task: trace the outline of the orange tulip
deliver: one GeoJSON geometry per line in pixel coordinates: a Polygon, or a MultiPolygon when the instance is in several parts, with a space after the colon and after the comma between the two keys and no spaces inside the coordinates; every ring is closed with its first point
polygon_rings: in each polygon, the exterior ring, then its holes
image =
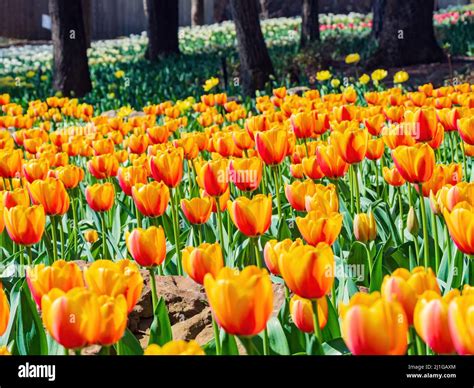
{"type": "Polygon", "coordinates": [[[89,229],[84,232],[84,238],[87,242],[91,244],[95,243],[98,239],[98,234],[97,230],[89,229]]]}
{"type": "Polygon", "coordinates": [[[100,139],[92,142],[92,146],[94,151],[94,155],[99,156],[97,155],[112,154],[114,153],[115,146],[113,140],[109,138],[110,139],[100,139]]]}
{"type": "Polygon", "coordinates": [[[468,182],[460,182],[454,186],[450,187],[446,194],[446,204],[445,202],[446,208],[451,212],[457,204],[464,201],[474,205],[474,182],[466,183],[468,182]]]}
{"type": "Polygon", "coordinates": [[[472,321],[474,302],[474,294],[469,294],[456,297],[451,302],[449,306],[448,313],[449,330],[450,332],[454,347],[457,353],[461,355],[474,355],[474,326],[472,325],[472,321]]]}
{"type": "Polygon", "coordinates": [[[385,123],[385,117],[381,114],[376,114],[376,115],[369,117],[364,120],[364,124],[370,134],[374,136],[378,136],[380,133],[385,123]]]}
{"type": "Polygon", "coordinates": [[[127,146],[130,153],[139,154],[145,153],[147,149],[149,143],[149,139],[147,135],[142,134],[140,135],[132,134],[126,141],[127,146]]]}
{"type": "Polygon", "coordinates": [[[251,199],[244,197],[240,197],[233,201],[228,201],[228,205],[227,205],[231,219],[240,231],[247,236],[252,237],[260,236],[266,232],[270,226],[272,213],[272,197],[261,194],[257,194],[251,199]]]}
{"type": "Polygon", "coordinates": [[[224,194],[228,188],[229,181],[228,172],[228,165],[229,163],[227,159],[216,159],[205,163],[201,168],[199,172],[200,178],[203,184],[204,189],[209,195],[213,197],[220,196],[224,194]]]}
{"type": "Polygon", "coordinates": [[[345,175],[347,171],[349,166],[342,158],[338,153],[334,145],[322,145],[317,147],[316,155],[318,164],[321,170],[327,178],[336,178],[341,177],[345,175]]]}
{"type": "Polygon", "coordinates": [[[290,119],[291,127],[297,138],[310,138],[315,132],[316,128],[316,124],[317,112],[315,111],[304,111],[292,115],[290,119]]]}
{"type": "Polygon", "coordinates": [[[289,138],[287,130],[276,127],[263,132],[259,132],[255,135],[255,139],[257,151],[266,165],[276,165],[281,163],[287,154],[289,143],[289,138]]]}
{"type": "Polygon", "coordinates": [[[230,161],[229,168],[230,181],[234,183],[237,188],[243,191],[252,191],[257,189],[260,184],[262,177],[262,169],[263,167],[261,158],[256,157],[252,157],[250,158],[234,159],[230,161]]]}
{"type": "Polygon", "coordinates": [[[185,216],[191,224],[202,224],[206,223],[209,219],[212,212],[212,201],[209,197],[203,198],[196,197],[190,200],[186,199],[181,200],[181,207],[185,216]]]}
{"type": "Polygon", "coordinates": [[[451,300],[460,293],[456,289],[442,297],[434,291],[427,291],[421,295],[416,305],[414,312],[414,326],[418,334],[422,339],[434,352],[444,354],[449,354],[454,352],[454,347],[449,330],[448,315],[448,307],[451,300]]]}
{"type": "Polygon", "coordinates": [[[413,111],[407,110],[405,113],[405,125],[409,126],[412,130],[412,134],[414,134],[414,138],[419,142],[426,142],[432,140],[434,136],[437,129],[438,121],[437,115],[435,110],[431,108],[421,108],[413,111]]]}
{"type": "Polygon", "coordinates": [[[312,180],[308,179],[304,181],[295,181],[290,184],[285,186],[285,194],[288,201],[293,208],[298,211],[305,211],[305,198],[308,196],[312,196],[315,192],[317,186],[312,180]]]}
{"type": "Polygon", "coordinates": [[[211,244],[207,243],[203,243],[197,247],[188,247],[183,250],[182,259],[184,270],[194,281],[202,285],[206,274],[209,273],[215,278],[218,274],[220,269],[224,267],[224,262],[221,248],[218,243],[211,244]]]}
{"type": "Polygon", "coordinates": [[[385,145],[384,144],[383,139],[379,138],[377,139],[369,139],[366,153],[366,157],[370,160],[377,160],[381,158],[383,154],[385,149],[385,145]]]}
{"type": "Polygon", "coordinates": [[[355,239],[364,243],[375,240],[377,233],[377,229],[375,219],[372,212],[368,214],[364,213],[356,214],[354,218],[353,228],[354,230],[355,239]]]}
{"type": "MultiPolygon", "coordinates": [[[[313,308],[310,300],[302,298],[295,294],[290,301],[290,312],[293,322],[298,329],[306,333],[314,333],[313,308]]],[[[318,318],[320,329],[322,329],[326,326],[328,314],[328,307],[326,297],[317,299],[318,318]]]]}
{"type": "Polygon", "coordinates": [[[302,160],[302,164],[304,173],[307,177],[311,179],[316,180],[320,179],[324,177],[324,174],[319,165],[317,161],[317,156],[312,156],[308,157],[304,157],[302,160]]]}
{"type": "Polygon", "coordinates": [[[123,295],[118,295],[117,297],[113,297],[105,295],[101,295],[97,297],[98,308],[99,307],[98,331],[96,343],[105,346],[109,346],[115,344],[122,338],[127,327],[128,318],[127,315],[127,303],[123,295]]]}
{"type": "Polygon", "coordinates": [[[102,212],[107,211],[111,209],[114,203],[115,197],[115,192],[113,184],[108,182],[103,184],[97,183],[87,187],[85,193],[86,200],[91,209],[97,212],[102,212]]]}
{"type": "Polygon", "coordinates": [[[440,295],[440,290],[435,276],[431,268],[426,269],[423,267],[416,267],[410,272],[404,268],[398,268],[389,276],[385,276],[381,288],[381,294],[383,298],[390,302],[396,300],[401,304],[406,314],[409,325],[413,324],[413,313],[419,296],[428,290],[435,292],[440,295]]]}
{"type": "Polygon", "coordinates": [[[42,205],[37,205],[29,207],[18,205],[9,209],[5,207],[4,210],[4,216],[5,226],[12,241],[21,245],[32,245],[38,243],[41,239],[44,231],[46,220],[44,209],[42,205]]]}
{"type": "Polygon", "coordinates": [[[147,229],[138,228],[133,230],[132,232],[126,235],[126,241],[129,252],[136,262],[142,266],[147,267],[158,266],[162,264],[166,257],[166,242],[164,232],[162,227],[151,226],[147,229]]]}
{"type": "Polygon", "coordinates": [[[129,260],[125,259],[115,262],[108,260],[97,260],[84,270],[84,276],[87,287],[97,295],[103,295],[112,297],[116,297],[120,295],[124,296],[126,303],[128,312],[132,311],[141,295],[143,287],[143,279],[136,265],[129,260]]]}
{"type": "Polygon", "coordinates": [[[163,215],[168,205],[170,197],[170,193],[168,187],[162,182],[154,181],[146,184],[140,183],[135,184],[132,188],[132,195],[134,202],[138,209],[144,216],[151,217],[157,217],[163,215]]]}
{"type": "Polygon", "coordinates": [[[99,333],[100,320],[101,320],[97,295],[91,291],[84,288],[75,288],[66,292],[54,287],[49,293],[43,296],[41,304],[43,322],[47,330],[53,339],[66,348],[71,349],[78,349],[96,343],[99,333]]]}
{"type": "Polygon", "coordinates": [[[457,122],[460,118],[460,113],[458,108],[445,108],[441,109],[437,109],[437,116],[439,121],[442,125],[443,126],[445,131],[453,131],[457,129],[457,122]]]}
{"type": "Polygon", "coordinates": [[[318,299],[323,297],[329,293],[334,281],[334,256],[331,247],[325,243],[320,243],[315,246],[303,245],[297,246],[279,255],[278,264],[280,272],[286,284],[291,291],[301,297],[309,299],[318,299]]]}
{"type": "MultiPolygon", "coordinates": [[[[474,145],[474,116],[470,116],[472,117],[467,117],[459,119],[457,122],[457,128],[459,133],[461,137],[464,142],[470,145],[474,145]]],[[[0,170],[1,172],[1,168],[0,166],[0,170]]]]}
{"type": "Polygon", "coordinates": [[[68,165],[66,166],[57,168],[55,171],[55,177],[61,181],[64,185],[66,189],[72,189],[78,186],[80,182],[84,179],[84,170],[78,166],[72,165],[68,165]]]}
{"type": "Polygon", "coordinates": [[[27,207],[30,205],[30,197],[26,188],[16,188],[12,191],[5,191],[3,195],[3,205],[8,209],[15,206],[20,205],[27,207]]]}
{"type": "Polygon", "coordinates": [[[265,244],[264,249],[264,260],[266,265],[270,272],[276,275],[280,275],[280,272],[278,264],[279,256],[284,253],[285,253],[298,246],[302,246],[303,244],[302,240],[298,238],[294,242],[290,239],[286,239],[279,242],[275,239],[270,240],[265,244]]]}
{"type": "Polygon", "coordinates": [[[49,169],[49,162],[45,159],[34,159],[27,162],[22,165],[22,170],[24,175],[28,182],[32,182],[37,179],[43,180],[47,177],[49,169]]]}
{"type": "Polygon", "coordinates": [[[55,178],[50,177],[43,180],[37,180],[30,184],[29,184],[28,188],[32,202],[37,205],[38,204],[43,205],[46,214],[51,216],[56,215],[63,215],[68,211],[70,203],[69,196],[62,182],[55,178]]]}
{"type": "Polygon", "coordinates": [[[53,288],[57,288],[65,292],[66,292],[76,287],[84,287],[84,283],[81,270],[75,262],[67,262],[64,260],[56,260],[51,266],[47,266],[41,263],[27,270],[27,282],[33,298],[40,308],[42,297],[50,292],[53,288]]]}
{"type": "Polygon", "coordinates": [[[92,158],[87,162],[87,166],[89,171],[95,178],[99,179],[103,179],[111,177],[116,176],[118,171],[119,165],[117,158],[112,154],[104,154],[92,158]]]}
{"type": "Polygon", "coordinates": [[[150,163],[151,173],[154,179],[159,182],[163,181],[168,187],[173,188],[177,186],[181,181],[183,173],[183,151],[178,149],[160,152],[155,156],[150,159],[150,163]]]}
{"type": "Polygon", "coordinates": [[[257,268],[256,266],[249,266],[240,271],[223,267],[215,278],[210,272],[204,278],[204,285],[210,306],[217,321],[222,328],[228,333],[234,335],[249,336],[253,336],[264,330],[272,312],[273,308],[273,297],[272,282],[266,270],[257,268]],[[225,298],[221,297],[226,294],[225,298]]]}
{"type": "Polygon", "coordinates": [[[201,356],[206,355],[204,351],[199,345],[196,341],[192,340],[188,342],[181,340],[175,340],[170,342],[169,342],[162,346],[156,344],[152,344],[147,347],[144,352],[144,355],[151,356],[201,356]]]}
{"type": "Polygon", "coordinates": [[[346,305],[342,305],[340,309],[340,316],[342,320],[342,336],[347,346],[353,355],[401,355],[405,354],[407,347],[408,324],[405,313],[401,305],[396,301],[390,302],[380,297],[378,291],[371,294],[361,293],[356,293],[346,305]]]}
{"type": "Polygon", "coordinates": [[[121,167],[118,169],[117,178],[120,186],[124,193],[128,196],[132,196],[132,188],[138,183],[147,184],[147,172],[143,168],[132,166],[128,167],[121,167]]]}
{"type": "Polygon", "coordinates": [[[459,250],[468,255],[474,255],[474,206],[467,202],[460,202],[449,212],[446,208],[443,213],[450,235],[459,250]]]}
{"type": "Polygon", "coordinates": [[[330,214],[339,211],[339,203],[338,196],[335,185],[331,184],[325,186],[321,184],[316,184],[314,193],[312,195],[308,193],[305,197],[305,208],[307,212],[315,210],[320,211],[326,214],[330,214]]]}
{"type": "Polygon", "coordinates": [[[335,146],[339,154],[346,163],[352,164],[361,162],[365,157],[367,151],[368,139],[368,133],[366,129],[349,129],[344,132],[332,131],[329,142],[335,146]]]}
{"type": "Polygon", "coordinates": [[[10,316],[10,309],[7,297],[2,287],[2,285],[0,282],[0,336],[2,336],[5,332],[7,328],[10,316]]]}
{"type": "Polygon", "coordinates": [[[433,174],[435,163],[435,157],[433,149],[427,144],[419,143],[413,146],[402,146],[398,147],[393,151],[392,155],[395,165],[403,178],[410,183],[422,183],[428,181],[433,174]]]}
{"type": "Polygon", "coordinates": [[[406,182],[404,178],[401,175],[396,167],[390,168],[389,168],[385,166],[383,168],[383,176],[386,182],[390,185],[396,187],[402,186],[406,182]]]}
{"type": "Polygon", "coordinates": [[[324,242],[330,245],[334,243],[340,232],[342,227],[343,217],[341,213],[334,212],[327,214],[319,210],[314,210],[309,212],[305,217],[296,217],[296,223],[299,230],[305,241],[309,244],[315,246],[320,242],[324,242]]]}
{"type": "Polygon", "coordinates": [[[14,150],[12,151],[4,150],[0,152],[0,176],[3,178],[13,178],[21,172],[22,162],[22,150],[14,150]]]}

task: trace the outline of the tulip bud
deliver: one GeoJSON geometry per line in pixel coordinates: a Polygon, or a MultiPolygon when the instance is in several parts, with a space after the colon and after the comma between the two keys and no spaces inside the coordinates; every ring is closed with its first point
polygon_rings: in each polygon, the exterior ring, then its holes
{"type": "Polygon", "coordinates": [[[375,240],[377,233],[375,219],[372,212],[366,214],[364,213],[356,214],[353,225],[355,238],[359,241],[366,243],[366,242],[375,240]]]}
{"type": "Polygon", "coordinates": [[[95,243],[98,239],[98,232],[95,230],[91,229],[84,231],[84,237],[87,242],[92,244],[95,243]]]}
{"type": "Polygon", "coordinates": [[[407,229],[409,233],[413,236],[417,236],[419,229],[419,224],[417,218],[416,213],[413,207],[411,206],[408,213],[407,220],[407,229]]]}

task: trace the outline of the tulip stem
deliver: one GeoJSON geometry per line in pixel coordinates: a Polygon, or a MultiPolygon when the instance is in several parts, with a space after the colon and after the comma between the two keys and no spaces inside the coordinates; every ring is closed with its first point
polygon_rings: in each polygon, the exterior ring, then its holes
{"type": "Polygon", "coordinates": [[[198,240],[200,246],[203,242],[202,235],[202,225],[200,224],[197,225],[198,233],[198,240]]]}
{"type": "Polygon", "coordinates": [[[445,231],[445,249],[447,249],[448,257],[449,268],[451,268],[452,260],[452,253],[450,241],[451,241],[447,225],[446,224],[444,229],[445,231]]]}
{"type": "Polygon", "coordinates": [[[262,268],[262,261],[259,250],[258,245],[259,241],[259,237],[254,237],[256,238],[252,238],[252,240],[254,247],[255,252],[256,262],[258,268],[262,268]]]}
{"type": "Polygon", "coordinates": [[[470,182],[469,181],[468,167],[465,152],[465,148],[463,140],[461,139],[460,143],[462,155],[462,159],[464,168],[464,174],[466,182],[470,182]]]}
{"type": "Polygon", "coordinates": [[[423,228],[424,250],[424,264],[425,268],[428,268],[429,264],[429,244],[428,227],[427,222],[428,224],[423,192],[421,182],[419,185],[420,205],[421,213],[423,224],[423,228]]]}
{"type": "Polygon", "coordinates": [[[106,215],[104,211],[101,215],[102,233],[102,253],[103,259],[107,259],[106,237],[106,215]]]}
{"type": "Polygon", "coordinates": [[[74,196],[72,196],[72,204],[71,202],[72,208],[73,217],[74,235],[73,233],[74,239],[74,254],[78,256],[77,243],[78,228],[77,221],[77,213],[75,205],[76,201],[74,196]]]}
{"type": "Polygon", "coordinates": [[[435,253],[435,274],[437,274],[439,269],[440,261],[439,242],[438,229],[437,216],[434,214],[432,214],[432,224],[433,234],[435,246],[434,245],[435,253]]]}
{"type": "Polygon", "coordinates": [[[221,351],[220,334],[219,328],[217,324],[216,320],[214,317],[214,315],[212,315],[212,324],[214,333],[216,350],[216,355],[219,356],[221,355],[221,351]]]}
{"type": "Polygon", "coordinates": [[[149,273],[151,284],[152,300],[153,312],[153,316],[155,316],[157,307],[158,301],[156,286],[155,270],[153,267],[149,267],[149,273]]]}
{"type": "Polygon", "coordinates": [[[53,261],[56,261],[57,259],[57,245],[56,226],[56,221],[54,216],[50,216],[50,223],[52,235],[53,243],[53,261]]]}
{"type": "Polygon", "coordinates": [[[175,247],[177,260],[177,264],[178,276],[183,274],[181,258],[181,251],[179,245],[179,240],[178,213],[176,203],[176,199],[177,189],[172,189],[171,198],[171,206],[173,226],[173,230],[175,243],[175,247]]]}
{"type": "Polygon", "coordinates": [[[219,240],[221,247],[224,247],[223,229],[222,224],[222,217],[219,200],[219,196],[215,197],[216,207],[216,211],[218,223],[219,240]]]}
{"type": "Polygon", "coordinates": [[[402,245],[404,242],[404,231],[403,212],[403,205],[401,191],[400,187],[397,187],[397,192],[399,208],[400,226],[400,234],[402,245]]]}
{"type": "Polygon", "coordinates": [[[31,266],[33,262],[32,255],[32,249],[30,245],[28,245],[27,248],[28,253],[27,260],[28,266],[31,266]]]}
{"type": "Polygon", "coordinates": [[[137,227],[140,228],[142,227],[141,216],[140,212],[139,211],[138,207],[135,203],[134,205],[135,207],[135,211],[137,223],[137,227]]]}
{"type": "Polygon", "coordinates": [[[269,341],[268,330],[266,326],[263,333],[263,355],[266,356],[270,355],[270,350],[269,341]]]}
{"type": "Polygon", "coordinates": [[[278,166],[273,166],[272,169],[273,169],[273,173],[275,184],[276,198],[277,202],[278,216],[280,220],[282,217],[281,203],[280,196],[280,185],[278,175],[278,166]]]}
{"type": "Polygon", "coordinates": [[[377,199],[379,196],[379,170],[377,165],[377,161],[375,160],[374,161],[374,165],[376,174],[375,178],[376,188],[377,199]]]}
{"type": "Polygon", "coordinates": [[[350,189],[350,210],[351,214],[354,214],[354,194],[353,196],[354,189],[353,170],[352,164],[351,166],[350,164],[349,169],[348,177],[350,189]]]}
{"type": "Polygon", "coordinates": [[[56,216],[58,217],[59,232],[60,236],[61,250],[61,258],[64,259],[65,259],[65,251],[64,246],[65,248],[64,239],[64,232],[62,222],[62,220],[60,216],[56,216]]]}
{"type": "Polygon", "coordinates": [[[305,149],[306,157],[309,157],[307,144],[307,140],[305,136],[303,139],[305,149]]]}
{"type": "Polygon", "coordinates": [[[467,257],[467,264],[469,268],[469,284],[470,286],[474,286],[474,263],[473,259],[468,256],[467,257]]]}
{"type": "Polygon", "coordinates": [[[361,213],[360,196],[359,192],[360,192],[359,188],[358,169],[358,165],[354,163],[353,168],[354,183],[355,193],[355,197],[356,209],[358,214],[361,213]]]}
{"type": "Polygon", "coordinates": [[[324,352],[322,348],[322,332],[320,327],[318,311],[318,306],[316,298],[311,300],[313,318],[314,334],[318,342],[318,346],[323,354],[324,356],[324,352]]]}

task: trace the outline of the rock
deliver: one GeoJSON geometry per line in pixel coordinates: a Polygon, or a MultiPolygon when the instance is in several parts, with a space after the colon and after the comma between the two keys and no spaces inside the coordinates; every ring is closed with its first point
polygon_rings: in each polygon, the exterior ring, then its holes
{"type": "Polygon", "coordinates": [[[310,88],[302,86],[297,87],[290,88],[287,90],[287,94],[290,95],[295,95],[302,96],[305,92],[310,90],[310,88]]]}
{"type": "MultiPolygon", "coordinates": [[[[156,276],[157,294],[159,298],[163,298],[168,311],[174,339],[195,340],[202,346],[209,342],[213,337],[212,319],[211,310],[203,287],[188,277],[180,276],[156,276]]],[[[142,294],[133,310],[129,315],[128,327],[140,342],[144,349],[148,345],[150,328],[153,320],[153,314],[149,272],[145,270],[140,270],[144,283],[142,294]]],[[[274,305],[273,316],[277,315],[285,299],[285,293],[283,284],[273,284],[274,296],[274,305]]],[[[101,348],[91,347],[83,350],[88,354],[96,354],[101,348]]],[[[82,261],[75,262],[83,269],[90,264],[82,261]]],[[[245,351],[238,340],[239,353],[244,355],[245,351]]]]}

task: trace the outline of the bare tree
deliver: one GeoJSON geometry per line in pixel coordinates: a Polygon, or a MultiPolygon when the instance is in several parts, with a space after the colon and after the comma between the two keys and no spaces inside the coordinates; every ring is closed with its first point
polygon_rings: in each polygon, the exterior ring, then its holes
{"type": "Polygon", "coordinates": [[[375,38],[379,37],[382,26],[384,12],[386,0],[373,0],[372,3],[373,20],[372,23],[372,32],[375,38]]]}
{"type": "Polygon", "coordinates": [[[149,41],[146,55],[147,59],[156,60],[160,57],[179,53],[179,40],[178,36],[179,24],[179,11],[178,6],[179,2],[175,0],[144,0],[144,6],[148,21],[147,29],[147,33],[149,41]]]}
{"type": "Polygon", "coordinates": [[[372,61],[372,65],[392,67],[424,63],[438,62],[444,60],[445,56],[442,50],[435,39],[433,21],[434,0],[386,0],[382,21],[382,27],[379,37],[379,48],[372,61]]]}
{"type": "Polygon", "coordinates": [[[191,21],[193,26],[202,25],[204,24],[204,0],[192,0],[191,7],[191,21]]]}
{"type": "Polygon", "coordinates": [[[255,96],[255,91],[263,89],[270,76],[273,72],[273,68],[263,36],[260,25],[257,0],[230,0],[233,18],[236,27],[240,65],[240,77],[244,95],[255,96]]]}
{"type": "Polygon", "coordinates": [[[87,42],[83,19],[82,0],[71,0],[67,1],[59,0],[49,0],[49,10],[51,18],[51,26],[53,47],[54,69],[53,87],[67,96],[75,95],[73,96],[81,97],[90,92],[92,88],[88,64],[87,51],[87,42]]]}
{"type": "Polygon", "coordinates": [[[301,48],[303,48],[310,44],[320,40],[319,21],[318,0],[303,0],[302,5],[302,20],[301,33],[300,44],[301,48]]]}

